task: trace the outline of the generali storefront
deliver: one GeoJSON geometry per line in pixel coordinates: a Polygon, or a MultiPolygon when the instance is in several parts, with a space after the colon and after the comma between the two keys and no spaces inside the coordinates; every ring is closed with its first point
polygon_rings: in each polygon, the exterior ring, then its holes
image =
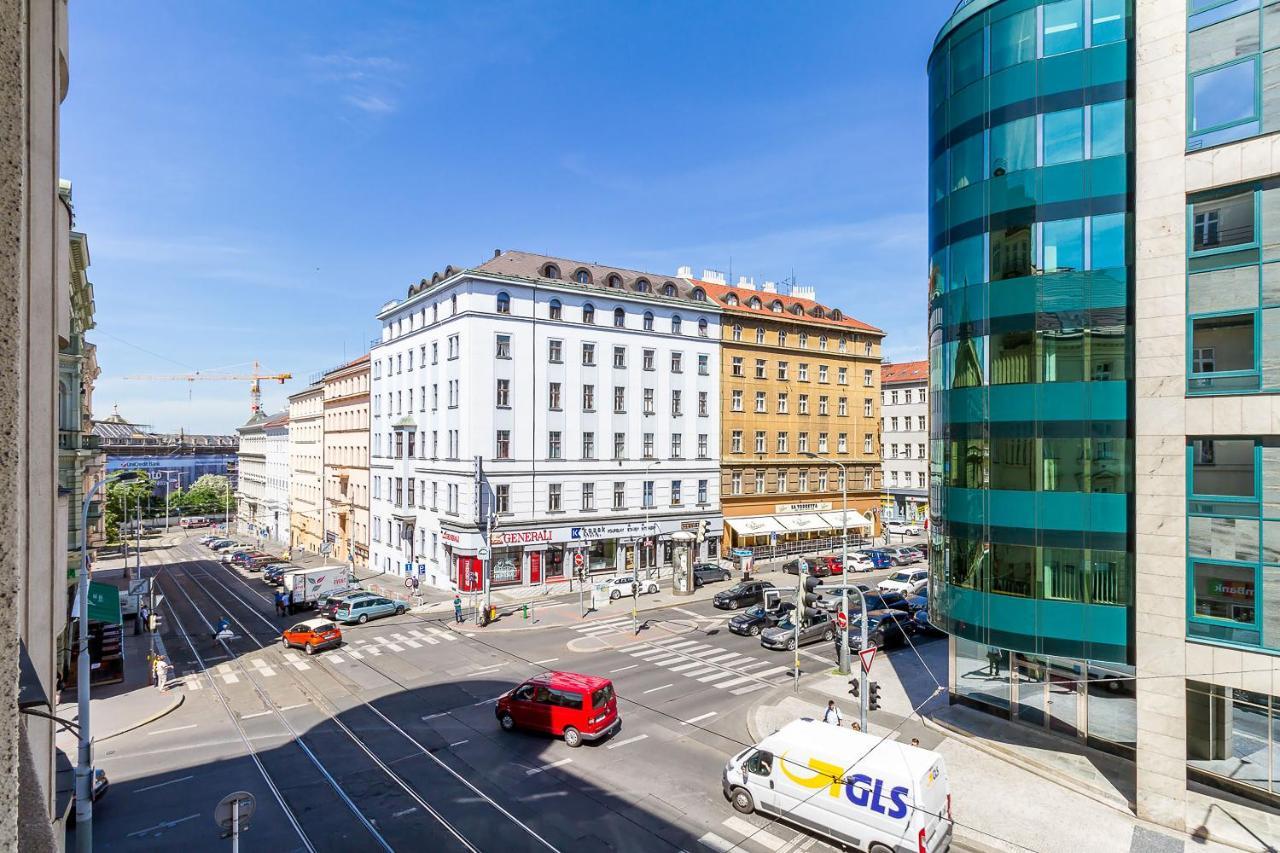
{"type": "MultiPolygon", "coordinates": [[[[639,574],[643,577],[654,577],[670,569],[672,557],[671,534],[682,531],[697,534],[702,517],[513,530],[494,530],[489,537],[488,554],[492,567],[491,583],[494,588],[567,582],[580,567],[589,575],[639,574]]],[[[460,591],[480,591],[483,587],[482,570],[484,534],[472,531],[442,528],[441,536],[451,570],[451,580],[460,591]]],[[[722,533],[722,518],[706,516],[707,539],[700,544],[697,560],[716,553],[722,533]]]]}

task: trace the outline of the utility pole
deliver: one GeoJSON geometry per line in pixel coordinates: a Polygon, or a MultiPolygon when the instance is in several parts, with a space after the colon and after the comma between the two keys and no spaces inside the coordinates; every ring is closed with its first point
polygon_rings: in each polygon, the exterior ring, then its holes
{"type": "Polygon", "coordinates": [[[140,561],[141,549],[142,527],[141,496],[137,496],[137,523],[136,552],[135,556],[136,566],[135,577],[141,577],[141,565],[140,561]]]}
{"type": "Polygon", "coordinates": [[[797,557],[797,578],[796,605],[793,618],[793,649],[794,653],[793,670],[793,684],[795,692],[799,691],[800,669],[800,626],[804,612],[804,593],[803,582],[804,576],[808,569],[807,561],[802,557],[797,557]]]}

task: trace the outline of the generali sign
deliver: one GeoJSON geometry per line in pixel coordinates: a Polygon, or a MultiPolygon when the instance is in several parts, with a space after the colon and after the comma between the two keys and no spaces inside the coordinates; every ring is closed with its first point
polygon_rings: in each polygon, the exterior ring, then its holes
{"type": "Polygon", "coordinates": [[[490,533],[490,545],[519,545],[543,543],[549,543],[554,541],[554,534],[552,530],[538,530],[501,532],[490,533]]]}

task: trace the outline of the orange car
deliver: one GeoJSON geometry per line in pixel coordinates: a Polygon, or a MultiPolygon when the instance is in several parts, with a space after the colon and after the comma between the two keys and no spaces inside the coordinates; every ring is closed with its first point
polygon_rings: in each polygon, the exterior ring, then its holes
{"type": "Polygon", "coordinates": [[[324,619],[309,619],[287,628],[282,634],[282,643],[286,648],[295,647],[303,647],[309,655],[327,648],[340,646],[342,642],[342,635],[340,630],[335,624],[324,619]]]}

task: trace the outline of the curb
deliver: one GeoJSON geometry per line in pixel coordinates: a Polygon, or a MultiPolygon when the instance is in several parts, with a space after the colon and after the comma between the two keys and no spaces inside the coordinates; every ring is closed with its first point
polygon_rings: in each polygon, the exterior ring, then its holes
{"type": "Polygon", "coordinates": [[[106,735],[93,738],[95,743],[99,743],[145,726],[171,713],[183,704],[186,696],[182,693],[178,693],[167,707],[143,719],[130,724],[106,735]]]}
{"type": "MultiPolygon", "coordinates": [[[[605,611],[597,611],[598,617],[577,620],[573,622],[556,625],[532,625],[524,627],[497,628],[485,627],[476,627],[469,619],[466,624],[471,627],[460,631],[465,634],[476,633],[512,632],[527,631],[550,628],[566,628],[578,625],[583,625],[618,617],[605,611]]],[[[636,612],[641,613],[674,608],[685,602],[696,602],[709,599],[685,599],[680,602],[671,602],[663,604],[654,604],[643,607],[637,607],[636,612]]],[[[510,616],[517,614],[523,605],[513,605],[514,610],[504,613],[504,607],[498,607],[500,615],[510,616]]]]}

